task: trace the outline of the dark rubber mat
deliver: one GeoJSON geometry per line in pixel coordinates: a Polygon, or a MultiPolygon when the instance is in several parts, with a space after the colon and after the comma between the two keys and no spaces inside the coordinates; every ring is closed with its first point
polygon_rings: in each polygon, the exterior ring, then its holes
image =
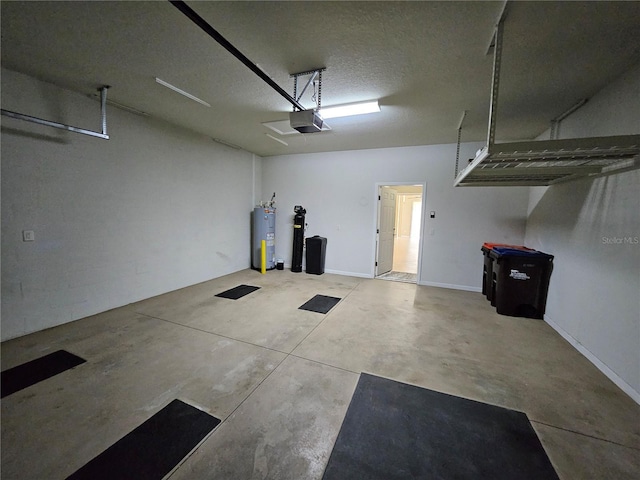
{"type": "Polygon", "coordinates": [[[1,397],[3,398],[16,392],[54,376],[87,361],[64,350],[59,350],[23,364],[6,370],[1,373],[1,397]]]}
{"type": "Polygon", "coordinates": [[[300,309],[325,314],[329,312],[341,299],[341,298],[327,296],[321,295],[317,295],[298,308],[300,309]]]}
{"type": "Polygon", "coordinates": [[[350,404],[322,480],[357,480],[435,479],[550,480],[558,477],[528,419],[524,413],[425,389],[362,373],[350,404]]]}
{"type": "Polygon", "coordinates": [[[220,293],[214,296],[224,298],[236,300],[245,296],[259,289],[260,287],[245,285],[240,285],[238,286],[220,293]]]}
{"type": "Polygon", "coordinates": [[[98,480],[103,479],[160,480],[168,473],[195,447],[200,443],[205,436],[219,424],[220,420],[202,411],[179,400],[173,400],[172,402],[70,476],[67,478],[72,480],[85,479],[98,480]]]}

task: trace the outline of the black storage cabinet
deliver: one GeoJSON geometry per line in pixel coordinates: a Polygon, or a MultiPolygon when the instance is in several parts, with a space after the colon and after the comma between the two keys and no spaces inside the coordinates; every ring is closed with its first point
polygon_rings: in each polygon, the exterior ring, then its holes
{"type": "Polygon", "coordinates": [[[325,263],[325,259],[327,239],[316,235],[306,239],[306,273],[320,275],[324,273],[325,263]]]}
{"type": "Polygon", "coordinates": [[[526,251],[495,247],[488,253],[493,261],[492,272],[492,300],[491,304],[495,306],[497,313],[512,316],[542,319],[545,311],[549,283],[552,270],[554,256],[536,251],[526,251]]]}

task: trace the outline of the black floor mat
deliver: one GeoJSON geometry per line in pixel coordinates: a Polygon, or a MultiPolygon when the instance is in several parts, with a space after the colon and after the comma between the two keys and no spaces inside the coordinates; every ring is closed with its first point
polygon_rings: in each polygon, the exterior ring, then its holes
{"type": "Polygon", "coordinates": [[[327,296],[321,295],[317,295],[298,308],[300,309],[325,314],[329,312],[341,299],[341,298],[327,296]]]}
{"type": "Polygon", "coordinates": [[[558,478],[532,426],[524,413],[433,391],[362,373],[323,476],[323,480],[357,480],[434,479],[550,480],[558,478]]]}
{"type": "Polygon", "coordinates": [[[87,361],[64,350],[59,350],[23,364],[6,370],[1,373],[1,399],[11,394],[47,379],[74,367],[87,361]]]}
{"type": "Polygon", "coordinates": [[[238,286],[220,293],[214,296],[224,298],[236,300],[251,293],[260,288],[260,287],[245,285],[240,285],[238,286]]]}
{"type": "Polygon", "coordinates": [[[103,479],[160,480],[169,472],[212,430],[219,424],[220,420],[202,411],[179,400],[173,400],[172,402],[77,471],[67,478],[74,480],[85,479],[89,480],[103,479]]]}

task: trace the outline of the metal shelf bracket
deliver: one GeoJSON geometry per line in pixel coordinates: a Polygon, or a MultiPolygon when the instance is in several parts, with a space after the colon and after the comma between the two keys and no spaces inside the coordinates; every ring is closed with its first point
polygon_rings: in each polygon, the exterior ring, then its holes
{"type": "Polygon", "coordinates": [[[546,186],[587,177],[594,177],[618,173],[640,168],[640,135],[628,135],[571,139],[557,139],[559,122],[586,103],[586,99],[579,102],[573,107],[552,121],[551,132],[551,139],[547,141],[530,141],[507,143],[495,143],[496,121],[503,41],[504,8],[493,38],[494,55],[487,140],[486,146],[477,152],[475,158],[469,165],[458,173],[458,158],[461,124],[458,128],[458,145],[454,186],[546,186]]]}
{"type": "MultiPolygon", "coordinates": [[[[292,74],[289,77],[294,79],[293,93],[293,97],[299,102],[309,86],[317,79],[318,80],[317,95],[314,91],[314,100],[316,103],[316,110],[320,110],[321,106],[322,84],[322,72],[326,70],[326,67],[316,69],[292,74]],[[298,96],[298,83],[299,77],[309,76],[308,80],[298,96]]],[[[294,104],[293,110],[295,112],[297,107],[294,104]]]]}
{"type": "Polygon", "coordinates": [[[99,89],[101,102],[101,119],[102,131],[98,132],[61,123],[47,120],[32,116],[11,111],[3,109],[1,109],[1,114],[8,117],[29,122],[69,131],[77,133],[109,140],[109,136],[107,133],[107,119],[106,114],[107,92],[108,86],[104,86],[99,89]]]}

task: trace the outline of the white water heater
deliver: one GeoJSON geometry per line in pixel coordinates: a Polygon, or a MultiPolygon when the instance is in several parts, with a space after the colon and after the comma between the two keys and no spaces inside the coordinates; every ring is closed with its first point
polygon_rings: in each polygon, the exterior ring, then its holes
{"type": "Polygon", "coordinates": [[[276,267],[275,248],[275,233],[276,211],[275,207],[271,206],[259,206],[254,208],[253,217],[252,261],[253,268],[261,270],[261,249],[262,239],[266,244],[266,269],[269,270],[276,267]]]}

